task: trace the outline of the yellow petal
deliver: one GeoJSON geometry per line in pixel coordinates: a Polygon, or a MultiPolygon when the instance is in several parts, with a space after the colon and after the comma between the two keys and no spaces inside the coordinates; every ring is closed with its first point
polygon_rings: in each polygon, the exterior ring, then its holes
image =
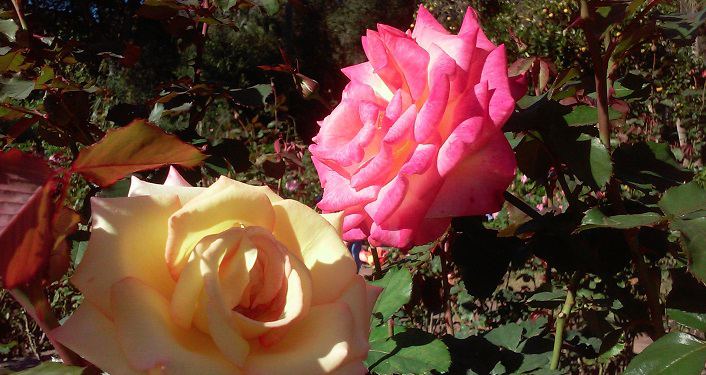
{"type": "Polygon", "coordinates": [[[306,205],[293,200],[283,200],[273,204],[276,216],[275,227],[273,233],[276,239],[284,244],[290,252],[299,255],[310,272],[312,280],[312,304],[316,305],[335,301],[349,284],[356,273],[355,263],[336,229],[324,218],[306,205]]]}
{"type": "Polygon", "coordinates": [[[104,371],[113,374],[140,374],[135,369],[131,368],[117,340],[115,328],[112,322],[94,306],[88,301],[84,301],[80,307],[75,311],[63,325],[51,331],[49,335],[58,341],[104,371]]]}
{"type": "Polygon", "coordinates": [[[199,261],[190,260],[180,275],[171,298],[170,309],[173,320],[179,326],[185,329],[191,328],[192,320],[198,306],[199,297],[203,289],[204,282],[201,274],[199,261]]]}
{"type": "Polygon", "coordinates": [[[208,237],[203,240],[192,255],[196,258],[190,263],[198,263],[204,283],[204,292],[201,305],[205,307],[208,331],[215,344],[226,357],[241,368],[249,351],[249,345],[235,325],[232,324],[229,318],[232,306],[226,306],[219,275],[219,268],[227,250],[232,248],[237,241],[246,242],[241,239],[244,230],[236,227],[224,233],[208,237]]]}
{"type": "Polygon", "coordinates": [[[169,231],[166,250],[166,256],[172,275],[175,279],[183,268],[191,251],[198,242],[206,236],[222,232],[232,227],[242,226],[259,226],[271,231],[275,218],[274,213],[266,190],[270,189],[266,187],[257,187],[234,181],[222,176],[218,181],[209,187],[201,194],[188,202],[169,219],[169,231]]]}
{"type": "Polygon", "coordinates": [[[180,174],[177,169],[170,165],[169,171],[167,176],[163,185],[168,186],[173,186],[192,187],[180,174]]]}
{"type": "Polygon", "coordinates": [[[311,294],[312,285],[309,273],[304,264],[296,258],[291,258],[292,269],[287,281],[287,290],[285,307],[282,315],[278,320],[264,322],[251,319],[235,311],[231,312],[231,319],[239,328],[245,338],[249,339],[257,337],[267,333],[271,329],[284,327],[299,319],[307,314],[311,305],[311,294]]]}
{"type": "Polygon", "coordinates": [[[368,341],[370,326],[371,311],[368,305],[368,300],[365,280],[362,277],[358,276],[353,279],[348,288],[343,293],[340,300],[348,305],[351,311],[354,323],[354,329],[353,334],[355,339],[351,344],[351,356],[362,360],[366,358],[369,347],[368,341]]]}
{"type": "Polygon", "coordinates": [[[92,235],[84,256],[71,282],[84,293],[85,298],[95,304],[102,312],[110,317],[110,287],[116,282],[126,277],[134,277],[138,278],[165,296],[170,296],[174,287],[174,283],[169,274],[164,257],[167,229],[166,224],[168,219],[179,207],[178,198],[171,194],[128,198],[92,198],[92,235]]]}
{"type": "Polygon", "coordinates": [[[353,337],[354,324],[348,305],[342,302],[338,302],[317,306],[312,306],[310,313],[302,320],[293,324],[289,331],[279,343],[266,348],[254,344],[247,363],[246,372],[252,375],[304,374],[311,375],[330,373],[346,362],[353,337]]]}
{"type": "Polygon", "coordinates": [[[356,361],[349,362],[343,365],[339,368],[332,372],[332,375],[363,375],[368,374],[368,370],[360,360],[354,360],[356,361]]]}
{"type": "Polygon", "coordinates": [[[343,210],[338,212],[328,213],[322,213],[321,216],[333,226],[336,230],[340,237],[343,233],[342,226],[343,228],[343,217],[344,219],[343,210]]]}
{"type": "Polygon", "coordinates": [[[151,195],[159,195],[164,194],[177,195],[181,204],[185,204],[192,199],[203,192],[207,188],[199,187],[167,185],[156,184],[144,181],[132,175],[131,179],[130,188],[128,193],[128,197],[151,195]]]}
{"type": "Polygon", "coordinates": [[[226,375],[241,374],[240,370],[226,359],[209,337],[196,330],[186,330],[177,326],[171,321],[168,301],[154,289],[134,278],[127,278],[113,285],[111,296],[114,319],[118,340],[131,366],[143,371],[160,370],[166,374],[222,374],[226,375]]]}

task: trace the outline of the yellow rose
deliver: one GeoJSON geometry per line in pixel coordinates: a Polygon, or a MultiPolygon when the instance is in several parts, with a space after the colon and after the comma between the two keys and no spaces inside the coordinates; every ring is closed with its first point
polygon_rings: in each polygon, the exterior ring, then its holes
{"type": "Polygon", "coordinates": [[[164,185],[152,184],[134,178],[127,198],[92,198],[92,235],[84,257],[71,281],[85,296],[84,302],[65,324],[51,332],[56,339],[112,375],[156,373],[175,374],[362,374],[366,372],[362,362],[367,355],[370,313],[379,290],[368,285],[356,272],[355,263],[341,240],[341,215],[323,216],[297,201],[282,199],[266,187],[251,186],[223,177],[208,188],[190,187],[174,170],[164,185]]]}

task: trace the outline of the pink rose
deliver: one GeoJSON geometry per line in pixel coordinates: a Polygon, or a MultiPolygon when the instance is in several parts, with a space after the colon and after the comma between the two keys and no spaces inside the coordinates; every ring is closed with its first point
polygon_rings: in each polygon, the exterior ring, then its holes
{"type": "Polygon", "coordinates": [[[368,31],[361,41],[369,61],[341,70],[351,81],[343,91],[341,103],[320,123],[321,129],[310,148],[325,193],[317,206],[325,212],[344,211],[344,240],[368,239],[373,246],[387,245],[404,248],[428,242],[440,236],[448,227],[451,217],[483,214],[498,211],[503,201],[502,193],[513,179],[516,164],[513,152],[501,129],[513,111],[516,97],[522,96],[525,85],[508,78],[504,46],[494,46],[482,32],[473,10],[469,7],[458,35],[450,35],[424,7],[420,7],[414,31],[403,32],[387,25],[378,25],[378,31],[368,31]]]}

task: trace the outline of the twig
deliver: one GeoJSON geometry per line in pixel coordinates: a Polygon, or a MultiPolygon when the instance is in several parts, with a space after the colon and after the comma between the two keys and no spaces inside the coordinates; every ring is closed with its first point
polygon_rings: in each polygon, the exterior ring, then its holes
{"type": "Polygon", "coordinates": [[[84,362],[82,358],[72,351],[53,339],[51,335],[48,334],[51,330],[60,326],[58,321],[52,310],[45,294],[41,286],[35,283],[23,288],[10,290],[10,293],[13,297],[24,309],[31,318],[35,321],[42,331],[46,333],[50,341],[65,364],[83,366],[84,362]]]}
{"type": "Polygon", "coordinates": [[[454,335],[453,318],[451,310],[451,300],[450,285],[448,280],[449,270],[449,263],[448,258],[450,254],[449,244],[451,239],[448,235],[443,243],[443,247],[441,255],[442,280],[443,292],[443,301],[445,309],[444,314],[446,333],[452,336],[454,335]]]}
{"type": "Polygon", "coordinates": [[[526,203],[522,200],[511,193],[507,191],[504,192],[504,197],[508,202],[514,206],[519,209],[527,215],[534,219],[541,219],[542,215],[531,207],[526,203]]]}
{"type": "Polygon", "coordinates": [[[375,271],[373,278],[376,279],[380,278],[382,275],[382,270],[381,263],[379,257],[377,248],[373,246],[371,246],[371,252],[373,259],[375,271]]]}
{"type": "Polygon", "coordinates": [[[578,283],[581,277],[580,273],[576,272],[572,278],[568,286],[567,295],[563,306],[555,321],[555,337],[551,361],[550,364],[550,370],[554,370],[558,369],[560,359],[561,351],[566,323],[568,320],[575,302],[575,295],[578,283]]]}
{"type": "Polygon", "coordinates": [[[22,30],[28,30],[28,26],[23,13],[21,9],[20,0],[13,0],[11,1],[14,7],[20,23],[22,30]]]}

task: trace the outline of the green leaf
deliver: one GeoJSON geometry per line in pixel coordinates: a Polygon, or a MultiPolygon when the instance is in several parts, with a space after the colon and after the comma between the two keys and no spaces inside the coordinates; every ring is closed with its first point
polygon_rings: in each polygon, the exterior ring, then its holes
{"type": "Polygon", "coordinates": [[[517,351],[522,337],[523,329],[518,323],[510,323],[498,327],[485,334],[484,338],[495,345],[503,347],[513,351],[517,351]]]}
{"type": "Polygon", "coordinates": [[[658,203],[659,207],[663,210],[665,214],[677,217],[690,213],[702,210],[706,210],[706,191],[693,181],[686,184],[672,188],[666,191],[658,203]]]}
{"type": "Polygon", "coordinates": [[[7,71],[14,71],[16,72],[20,70],[25,58],[20,51],[15,50],[5,53],[0,56],[0,73],[4,73],[7,71]]]}
{"type": "Polygon", "coordinates": [[[262,7],[266,12],[269,16],[271,16],[277,13],[282,5],[279,0],[253,0],[253,4],[254,3],[262,7]]]}
{"type": "Polygon", "coordinates": [[[57,362],[45,362],[37,366],[20,372],[15,373],[15,375],[79,375],[83,372],[83,368],[74,366],[67,366],[57,362]]]}
{"type": "Polygon", "coordinates": [[[623,183],[647,192],[655,189],[662,191],[670,187],[680,185],[692,178],[692,172],[684,168],[676,160],[668,144],[651,142],[641,142],[632,144],[622,144],[613,152],[613,158],[615,165],[615,174],[623,183]]]}
{"type": "Polygon", "coordinates": [[[24,99],[28,97],[34,89],[34,82],[25,80],[16,77],[12,77],[14,78],[0,80],[0,100],[3,100],[7,98],[24,99]]]}
{"type": "Polygon", "coordinates": [[[79,173],[96,184],[104,187],[112,184],[129,174],[140,170],[153,169],[169,164],[193,167],[201,163],[206,158],[198,149],[179,140],[176,136],[167,134],[161,129],[142,120],[136,120],[125,127],[108,131],[104,138],[95,144],[81,150],[78,157],[72,166],[72,171],[79,173]]]}
{"type": "Polygon", "coordinates": [[[18,27],[15,22],[11,19],[4,19],[0,21],[0,32],[6,36],[10,42],[14,42],[16,33],[18,29],[18,27]]]}
{"type": "Polygon", "coordinates": [[[689,264],[689,270],[697,279],[706,284],[706,216],[689,220],[674,220],[670,227],[681,232],[681,241],[685,248],[688,256],[689,264]]]}
{"type": "Polygon", "coordinates": [[[538,301],[536,302],[557,301],[561,301],[563,302],[566,296],[566,291],[562,290],[555,290],[557,291],[545,292],[540,292],[533,295],[526,302],[531,302],[538,301]]]}
{"type": "Polygon", "coordinates": [[[590,158],[589,156],[591,172],[594,180],[599,187],[603,187],[609,181],[613,168],[610,155],[605,147],[598,138],[591,138],[590,158]]]}
{"type": "Polygon", "coordinates": [[[431,334],[417,329],[411,329],[396,334],[390,338],[383,338],[369,342],[371,346],[365,363],[371,372],[382,375],[403,374],[430,374],[434,371],[442,373],[448,371],[451,361],[448,349],[444,343],[431,334]]]}
{"type": "MultiPolygon", "coordinates": [[[[571,112],[563,116],[569,126],[579,126],[590,125],[598,123],[598,113],[597,108],[585,105],[575,106],[571,112]]],[[[609,120],[615,120],[622,117],[622,113],[610,108],[608,110],[609,120]]]]}
{"type": "Polygon", "coordinates": [[[586,212],[579,227],[576,231],[577,232],[593,228],[608,228],[625,229],[651,225],[655,224],[663,220],[662,216],[653,212],[648,212],[639,214],[625,215],[605,216],[598,207],[594,207],[586,212]]]}
{"type": "Polygon", "coordinates": [[[522,360],[521,366],[512,372],[516,374],[520,374],[539,369],[549,364],[551,355],[551,351],[546,353],[536,354],[524,354],[522,360]]]}
{"type": "Polygon", "coordinates": [[[13,340],[7,343],[3,344],[0,344],[0,354],[7,355],[5,354],[9,354],[12,349],[13,348],[18,345],[17,341],[13,340]]]}
{"type": "Polygon", "coordinates": [[[673,332],[659,339],[649,346],[631,361],[623,375],[675,374],[698,374],[703,370],[706,359],[706,343],[689,334],[678,332],[673,332]]]}
{"type": "Polygon", "coordinates": [[[71,261],[74,266],[75,267],[79,265],[84,255],[88,245],[88,241],[73,241],[71,251],[70,253],[71,261]]]}
{"type": "Polygon", "coordinates": [[[410,300],[412,287],[412,276],[409,270],[405,268],[390,268],[382,279],[371,282],[371,284],[384,288],[376,302],[373,312],[383,323],[410,300]]]}
{"type": "Polygon", "coordinates": [[[55,73],[53,69],[50,66],[46,65],[41,68],[40,75],[36,78],[35,83],[35,88],[39,89],[43,86],[42,85],[51,80],[55,77],[55,73]]]}
{"type": "Polygon", "coordinates": [[[676,309],[667,309],[667,313],[670,318],[676,321],[681,324],[691,328],[697,329],[703,332],[706,332],[706,314],[689,312],[676,309]]]}

